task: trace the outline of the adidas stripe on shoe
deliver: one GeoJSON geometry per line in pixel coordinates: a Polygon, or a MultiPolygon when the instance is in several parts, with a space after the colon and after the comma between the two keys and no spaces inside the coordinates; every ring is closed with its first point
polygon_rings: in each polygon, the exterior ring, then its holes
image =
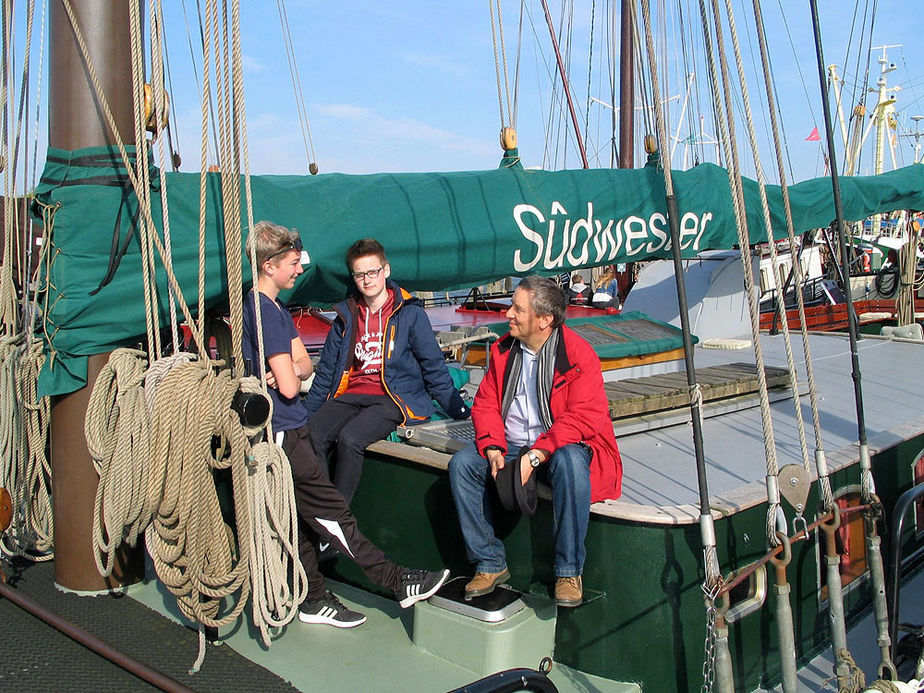
{"type": "Polygon", "coordinates": [[[316,600],[303,602],[299,610],[299,620],[305,623],[314,624],[325,624],[340,628],[350,628],[358,626],[366,621],[366,615],[350,610],[337,599],[338,598],[328,590],[323,598],[316,600]]]}
{"type": "Polygon", "coordinates": [[[401,608],[407,608],[419,601],[426,600],[438,591],[449,575],[450,570],[446,569],[439,571],[429,571],[419,569],[405,571],[401,576],[401,587],[395,592],[401,608]]]}

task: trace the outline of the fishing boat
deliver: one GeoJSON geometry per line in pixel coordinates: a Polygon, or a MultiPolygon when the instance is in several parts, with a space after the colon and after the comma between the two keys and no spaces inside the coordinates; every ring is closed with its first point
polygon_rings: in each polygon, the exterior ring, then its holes
{"type": "MultiPolygon", "coordinates": [[[[924,421],[920,414],[924,345],[918,340],[760,332],[754,293],[740,290],[751,271],[746,249],[789,227],[796,233],[892,210],[924,208],[924,166],[915,165],[879,176],[842,181],[843,205],[836,204],[828,178],[777,188],[707,163],[683,172],[665,168],[541,171],[523,169],[509,132],[499,169],[450,173],[290,176],[247,176],[234,146],[215,172],[172,173],[150,156],[161,143],[95,145],[59,134],[50,148],[32,209],[44,225],[40,345],[48,357],[37,376],[40,396],[58,398],[52,421],[52,477],[56,486],[88,474],[72,461],[86,457],[91,428],[64,422],[69,402],[120,369],[99,355],[141,344],[143,367],[112,388],[116,403],[101,418],[115,425],[180,331],[167,334],[183,315],[202,356],[210,349],[201,319],[210,308],[230,306],[231,353],[205,369],[224,384],[221,412],[231,412],[243,381],[234,355],[235,303],[246,283],[240,230],[262,217],[293,227],[310,217],[314,231],[303,232],[311,262],[287,300],[302,305],[337,301],[348,279],[341,259],[357,228],[374,228],[388,251],[393,272],[408,290],[432,291],[486,283],[507,275],[552,274],[604,264],[672,257],[674,271],[649,284],[657,298],[636,290],[622,314],[575,316],[570,324],[598,348],[624,467],[623,496],[592,506],[582,606],[557,610],[549,596],[552,519],[547,496],[533,519],[512,521],[505,538],[512,577],[501,595],[509,601],[467,612],[450,591],[406,616],[342,557],[326,567],[342,599],[376,615],[357,632],[322,632],[290,623],[298,586],[276,587],[277,607],[264,610],[251,563],[268,545],[286,555],[281,522],[263,543],[244,539],[257,536],[265,510],[257,505],[247,526],[243,470],[255,457],[239,432],[238,412],[202,423],[200,456],[220,464],[226,442],[231,473],[209,467],[181,497],[190,509],[219,510],[221,565],[202,573],[223,585],[220,595],[179,589],[174,578],[194,562],[171,566],[157,553],[172,527],[165,519],[107,524],[102,540],[86,541],[116,497],[104,495],[116,465],[91,467],[95,505],[54,493],[56,578],[64,588],[88,592],[113,587],[200,630],[274,669],[300,689],[357,690],[446,690],[494,676],[478,690],[492,690],[514,673],[562,690],[683,691],[701,687],[740,691],[778,684],[794,691],[795,665],[837,642],[848,621],[882,603],[881,520],[894,525],[898,498],[924,477],[924,421]],[[148,571],[141,570],[115,552],[123,539],[134,544],[147,531],[148,571]],[[685,263],[714,263],[709,286],[686,280],[685,263]],[[803,419],[816,422],[814,453],[806,442],[803,419]],[[863,371],[862,398],[854,387],[863,371]]],[[[459,578],[469,574],[445,470],[452,449],[470,433],[436,422],[396,431],[396,438],[371,445],[353,508],[366,534],[394,560],[410,565],[445,565],[459,578]]],[[[58,9],[58,45],[67,45],[80,72],[110,49],[92,54],[77,39],[88,17],[58,9]]],[[[462,322],[468,344],[486,343],[505,330],[502,318],[464,315],[434,325],[449,333],[462,322]]],[[[922,547],[919,529],[911,526],[886,548],[905,551],[893,576],[910,570],[922,547]]],[[[152,445],[141,458],[153,468],[179,458],[201,463],[194,453],[159,454],[152,445]]],[[[155,78],[148,121],[156,132],[165,105],[155,78]]],[[[165,414],[156,418],[159,432],[197,422],[165,414]]],[[[889,641],[878,630],[884,677],[893,669],[889,641]]],[[[158,407],[194,399],[191,387],[156,401],[158,407]]],[[[114,14],[139,36],[137,7],[114,14]]],[[[482,371],[476,360],[459,365],[475,387],[482,371]]],[[[220,72],[227,106],[237,98],[230,74],[220,72]]],[[[15,488],[17,537],[21,537],[24,492],[15,488]]],[[[845,682],[853,673],[840,655],[832,675],[845,682]]],[[[129,109],[121,115],[133,131],[141,113],[129,109]]],[[[144,94],[135,54],[134,94],[144,94]]],[[[102,87],[87,100],[104,102],[102,87]]],[[[282,571],[296,583],[291,562],[282,571]]]]}

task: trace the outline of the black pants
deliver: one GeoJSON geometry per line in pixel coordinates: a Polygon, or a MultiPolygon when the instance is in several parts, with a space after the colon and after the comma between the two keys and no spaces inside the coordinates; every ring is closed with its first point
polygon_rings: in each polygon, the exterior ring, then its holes
{"type": "Polygon", "coordinates": [[[319,571],[315,546],[318,540],[329,541],[340,548],[342,554],[351,558],[363,571],[370,580],[390,590],[397,590],[400,586],[400,575],[403,568],[388,559],[383,552],[361,533],[345,499],[335,488],[328,477],[325,466],[315,455],[307,426],[285,432],[282,446],[288,457],[292,471],[296,506],[299,518],[299,557],[308,578],[308,600],[320,599],[326,591],[323,577],[319,571]]]}
{"type": "Polygon", "coordinates": [[[387,436],[404,420],[403,414],[396,404],[386,395],[368,395],[347,393],[324,403],[312,416],[308,424],[315,452],[321,460],[325,460],[336,443],[336,458],[333,462],[330,477],[334,485],[347,501],[351,502],[361,478],[365,449],[368,445],[387,436]]]}

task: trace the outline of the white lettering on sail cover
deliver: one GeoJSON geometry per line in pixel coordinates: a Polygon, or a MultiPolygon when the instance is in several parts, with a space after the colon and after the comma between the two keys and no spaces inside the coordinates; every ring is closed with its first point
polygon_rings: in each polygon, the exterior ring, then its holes
{"type": "MultiPolygon", "coordinates": [[[[514,270],[519,273],[527,272],[539,266],[542,270],[554,270],[569,266],[575,267],[593,263],[601,264],[615,261],[623,250],[620,262],[630,261],[635,257],[643,258],[658,252],[671,250],[671,243],[666,216],[660,212],[653,213],[648,218],[632,215],[616,220],[595,219],[593,203],[587,202],[586,215],[572,219],[563,205],[556,200],[551,206],[549,220],[534,204],[516,204],[513,209],[513,218],[528,246],[515,249],[513,260],[514,270]]],[[[680,219],[680,248],[699,251],[701,239],[708,223],[714,218],[711,212],[700,215],[693,212],[685,212],[680,219]]]]}

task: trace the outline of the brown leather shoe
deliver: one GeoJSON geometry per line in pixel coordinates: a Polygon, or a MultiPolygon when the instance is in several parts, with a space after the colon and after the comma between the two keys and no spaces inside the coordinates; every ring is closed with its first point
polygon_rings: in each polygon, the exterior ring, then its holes
{"type": "Polygon", "coordinates": [[[498,573],[477,572],[472,580],[466,585],[464,595],[465,600],[470,600],[476,597],[485,595],[491,593],[497,585],[510,578],[510,572],[506,568],[498,573]]]}
{"type": "Polygon", "coordinates": [[[555,593],[556,602],[559,606],[568,607],[575,607],[581,604],[583,600],[583,596],[582,579],[580,575],[575,577],[561,577],[556,580],[555,593]]]}

